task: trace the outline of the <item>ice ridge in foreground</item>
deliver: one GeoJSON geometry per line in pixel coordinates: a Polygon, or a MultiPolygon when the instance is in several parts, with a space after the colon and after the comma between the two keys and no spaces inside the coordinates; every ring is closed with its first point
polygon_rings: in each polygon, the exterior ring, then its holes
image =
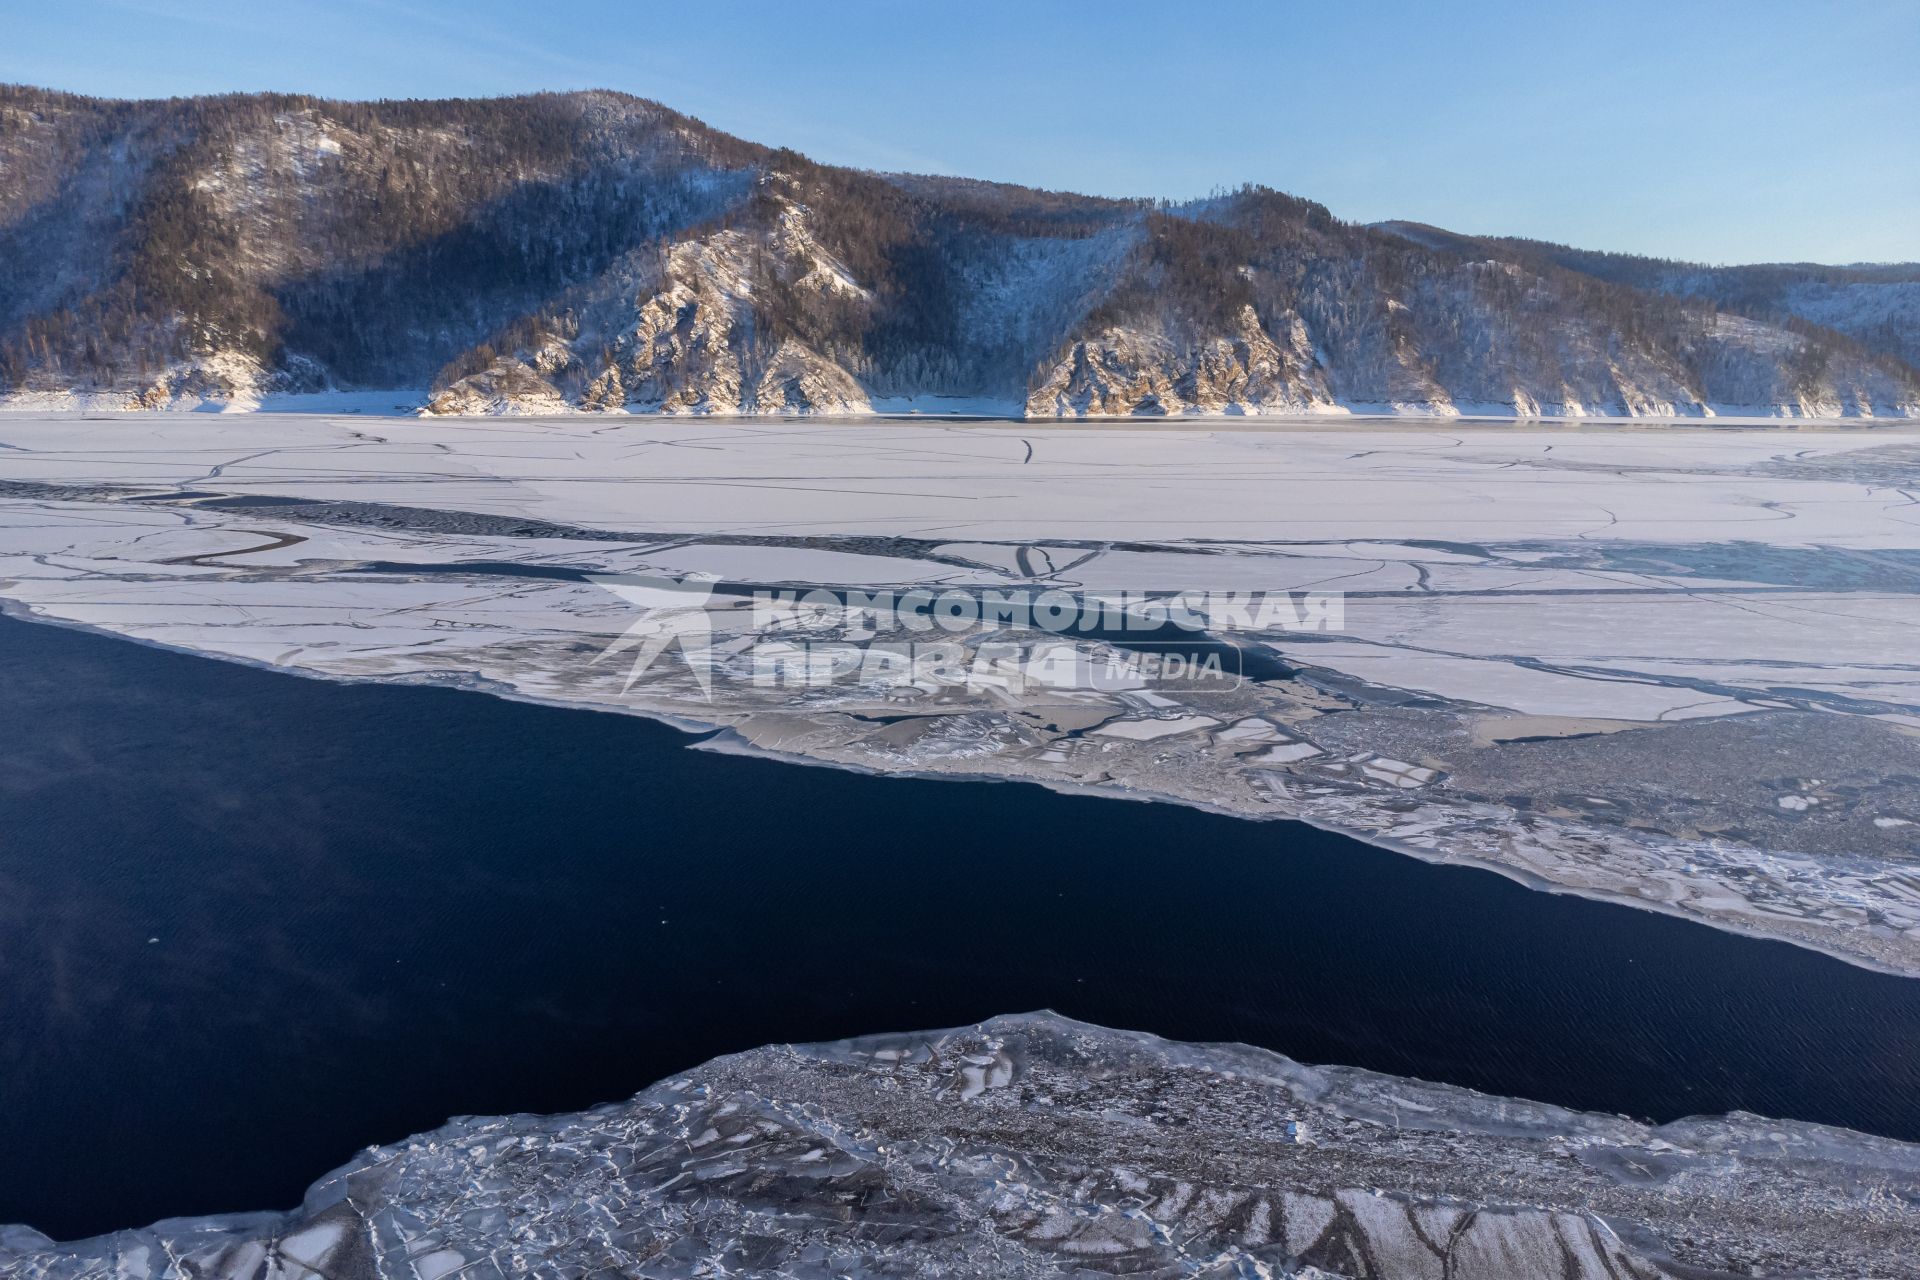
{"type": "Polygon", "coordinates": [[[0,1274],[36,1280],[498,1278],[533,1275],[682,1277],[1007,1276],[1399,1277],[1462,1280],[1692,1280],[1721,1275],[1896,1276],[1920,1250],[1920,1147],[1837,1129],[1745,1115],[1645,1124],[1343,1067],[1310,1067],[1250,1046],[1181,1044],[1037,1013],[952,1031],[883,1035],[814,1046],[771,1046],[716,1060],[621,1103],[571,1115],[470,1118],[361,1156],[317,1183],[294,1212],[174,1221],[65,1245],[22,1227],[0,1229],[0,1274]]]}

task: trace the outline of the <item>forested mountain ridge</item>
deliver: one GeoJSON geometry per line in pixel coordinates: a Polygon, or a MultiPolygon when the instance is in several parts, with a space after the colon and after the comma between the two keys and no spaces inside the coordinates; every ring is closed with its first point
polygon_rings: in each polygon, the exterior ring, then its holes
{"type": "Polygon", "coordinates": [[[1455,253],[1489,253],[1536,265],[1546,263],[1635,288],[1709,301],[1724,310],[1781,324],[1796,318],[1849,336],[1871,351],[1895,355],[1910,365],[1920,365],[1920,263],[1830,265],[1797,263],[1715,266],[1635,255],[1582,250],[1558,244],[1511,237],[1469,237],[1414,223],[1384,223],[1380,228],[1455,253]]]}
{"type": "Polygon", "coordinates": [[[1297,412],[1349,408],[1425,413],[1920,415],[1920,321],[1902,289],[1920,289],[1916,268],[1693,268],[1399,224],[1352,226],[1312,202],[1255,187],[1184,205],[1088,198],[970,180],[863,173],[739,140],[654,103],[604,91],[479,100],[344,103],[277,94],[123,103],[0,86],[0,403],[116,407],[249,404],[274,391],[393,387],[441,412],[863,413],[877,408],[976,404],[1042,416],[1297,412]],[[1860,286],[1895,291],[1858,305],[1860,286]]]}

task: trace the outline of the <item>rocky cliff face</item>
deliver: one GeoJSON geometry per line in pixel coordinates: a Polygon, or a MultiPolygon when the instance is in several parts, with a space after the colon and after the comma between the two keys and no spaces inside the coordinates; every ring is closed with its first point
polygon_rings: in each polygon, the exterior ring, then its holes
{"type": "Polygon", "coordinates": [[[716,1061],[622,1103],[571,1116],[468,1119],[362,1156],[318,1183],[294,1212],[175,1222],[61,1246],[23,1227],[0,1229],[0,1273],[29,1280],[221,1280],[616,1274],[658,1277],[1019,1276],[1367,1277],[1371,1280],[1696,1280],[1767,1273],[1825,1277],[1903,1274],[1919,1243],[1920,1151],[1901,1142],[1743,1115],[1656,1127],[1349,1069],[1307,1067],[1247,1046],[1187,1046],[1035,1014],[959,1030],[760,1050],[716,1061]]]}
{"type": "Polygon", "coordinates": [[[1303,413],[1336,408],[1302,319],[1289,312],[1268,325],[1248,303],[1221,329],[1196,337],[1115,326],[1076,340],[1052,367],[1041,372],[1025,404],[1029,417],[1129,416],[1154,414],[1303,413]]]}
{"type": "Polygon", "coordinates": [[[775,290],[805,306],[864,306],[871,297],[811,236],[805,208],[788,202],[765,231],[722,230],[672,246],[634,272],[600,283],[579,311],[554,319],[537,342],[491,357],[479,370],[447,380],[428,402],[431,413],[446,414],[643,410],[666,413],[757,414],[825,413],[839,415],[871,412],[870,400],[859,382],[842,366],[792,333],[767,334],[756,294],[775,290]]]}
{"type": "Polygon", "coordinates": [[[0,403],[128,408],[251,405],[273,392],[396,387],[437,413],[655,412],[733,414],[853,414],[934,397],[1044,417],[1367,411],[1419,413],[1858,416],[1920,415],[1920,276],[1905,268],[1691,268],[1402,225],[1348,226],[1311,202],[1256,188],[1182,206],[1095,199],[962,180],[856,173],[730,138],[658,105],[603,92],[499,100],[358,104],[272,94],[133,104],[0,87],[0,403]]]}

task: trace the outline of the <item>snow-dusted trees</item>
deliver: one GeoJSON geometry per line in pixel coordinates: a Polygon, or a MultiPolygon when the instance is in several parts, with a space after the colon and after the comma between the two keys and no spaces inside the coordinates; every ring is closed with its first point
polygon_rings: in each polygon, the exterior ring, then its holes
{"type": "Polygon", "coordinates": [[[547,395],[607,407],[649,392],[648,343],[685,367],[675,377],[740,381],[770,367],[811,369],[818,387],[1019,397],[1077,347],[1117,332],[1141,359],[1251,361],[1350,401],[1579,403],[1589,407],[1700,403],[1920,402],[1920,268],[1709,268],[1412,228],[1351,227],[1310,201],[1253,186],[1182,204],[1099,199],[970,180],[851,172],[734,139],[656,105],[604,92],[479,101],[341,103],[277,94],[120,104],[20,88],[0,91],[0,385],[145,385],[195,361],[247,365],[285,382],[445,386],[492,369],[535,369],[547,395]]]}

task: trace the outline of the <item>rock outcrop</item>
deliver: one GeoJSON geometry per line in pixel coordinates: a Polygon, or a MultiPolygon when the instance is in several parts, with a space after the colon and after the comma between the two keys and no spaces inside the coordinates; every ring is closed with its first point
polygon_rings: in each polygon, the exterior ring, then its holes
{"type": "Polygon", "coordinates": [[[852,374],[792,334],[770,333],[756,295],[778,290],[786,299],[865,302],[866,295],[808,234],[805,209],[789,205],[766,235],[730,229],[671,247],[658,262],[615,277],[557,324],[565,334],[547,332],[533,348],[492,357],[481,369],[451,381],[428,402],[431,413],[443,414],[627,411],[718,414],[871,413],[870,400],[852,374]]]}

